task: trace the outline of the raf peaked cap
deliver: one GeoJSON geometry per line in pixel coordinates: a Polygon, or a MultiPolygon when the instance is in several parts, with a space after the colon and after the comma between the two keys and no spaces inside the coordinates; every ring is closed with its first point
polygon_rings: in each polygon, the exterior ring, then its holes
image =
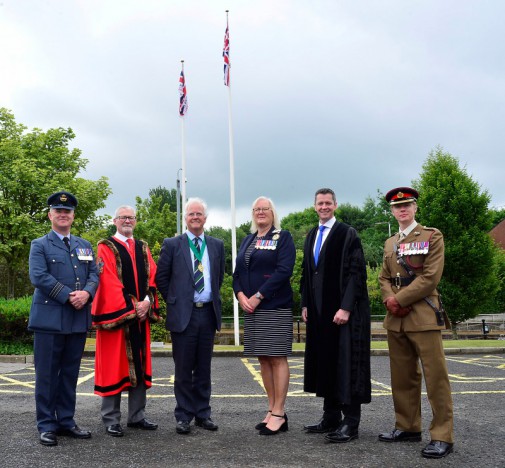
{"type": "Polygon", "coordinates": [[[386,200],[391,204],[389,205],[394,205],[403,203],[407,203],[416,201],[419,195],[417,191],[412,188],[408,187],[399,187],[391,190],[385,195],[386,200]]]}
{"type": "Polygon", "coordinates": [[[63,191],[52,194],[48,199],[47,202],[49,208],[56,209],[65,209],[74,210],[78,204],[76,197],[68,192],[63,191]]]}

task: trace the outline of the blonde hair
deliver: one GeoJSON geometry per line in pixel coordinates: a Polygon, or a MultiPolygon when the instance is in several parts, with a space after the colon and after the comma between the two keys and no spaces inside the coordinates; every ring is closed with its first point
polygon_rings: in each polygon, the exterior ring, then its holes
{"type": "MultiPolygon", "coordinates": [[[[280,224],[276,209],[274,204],[272,200],[269,198],[265,196],[261,196],[254,200],[254,201],[252,205],[252,210],[254,210],[255,206],[260,200],[264,200],[268,202],[273,215],[273,220],[272,225],[273,223],[274,228],[278,229],[280,228],[280,224]]],[[[254,233],[258,231],[258,228],[255,221],[254,216],[255,215],[252,215],[251,226],[251,233],[254,233]]]]}

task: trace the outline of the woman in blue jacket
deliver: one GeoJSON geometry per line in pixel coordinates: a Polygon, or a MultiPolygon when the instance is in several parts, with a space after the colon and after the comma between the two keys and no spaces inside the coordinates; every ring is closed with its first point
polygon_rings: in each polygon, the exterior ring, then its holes
{"type": "Polygon", "coordinates": [[[252,207],[252,217],[251,234],[244,239],[238,252],[233,279],[234,292],[244,313],[244,356],[258,356],[262,378],[269,402],[269,410],[263,421],[256,426],[261,435],[272,435],[288,430],[288,421],[284,408],[289,382],[289,367],[286,357],[292,353],[293,319],[292,314],[293,296],[290,281],[295,261],[296,251],[291,234],[287,231],[281,230],[273,202],[269,199],[262,196],[255,200],[252,207]]]}

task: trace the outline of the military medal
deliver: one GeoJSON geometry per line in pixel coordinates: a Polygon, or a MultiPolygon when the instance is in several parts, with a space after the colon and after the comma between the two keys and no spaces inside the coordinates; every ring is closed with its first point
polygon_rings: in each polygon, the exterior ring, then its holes
{"type": "Polygon", "coordinates": [[[198,266],[198,270],[203,273],[204,269],[203,265],[201,262],[198,266]]]}

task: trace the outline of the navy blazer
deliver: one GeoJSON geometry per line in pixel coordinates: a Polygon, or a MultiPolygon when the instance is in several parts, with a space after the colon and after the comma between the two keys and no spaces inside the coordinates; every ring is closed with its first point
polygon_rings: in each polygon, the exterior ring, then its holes
{"type": "Polygon", "coordinates": [[[70,252],[62,241],[52,229],[48,234],[32,241],[29,258],[29,271],[30,279],[35,288],[29,318],[28,329],[37,332],[64,334],[87,332],[91,325],[90,306],[98,285],[98,277],[96,269],[96,264],[91,245],[88,241],[76,236],[70,236],[70,252]],[[88,303],[80,310],[75,309],[68,301],[70,292],[76,290],[76,282],[79,289],[87,291],[90,295],[88,303]],[[92,260],[79,260],[78,256],[83,256],[75,249],[85,249],[92,254],[92,260]]]}
{"type": "Polygon", "coordinates": [[[258,233],[248,235],[243,241],[237,255],[236,265],[233,277],[233,288],[236,296],[241,290],[248,298],[258,292],[264,297],[259,307],[263,309],[291,308],[293,304],[293,294],[290,282],[296,257],[296,249],[291,234],[285,230],[277,230],[273,228],[263,237],[267,241],[273,241],[276,249],[263,249],[255,248],[252,252],[248,268],[245,262],[245,252],[258,233]],[[279,239],[273,240],[274,236],[279,239]]]}
{"type": "MultiPolygon", "coordinates": [[[[194,295],[194,274],[187,233],[173,238],[166,238],[163,243],[158,261],[156,277],[156,285],[166,303],[167,308],[166,329],[175,332],[183,332],[189,324],[193,307],[194,295]]],[[[205,239],[210,263],[210,275],[214,310],[216,317],[216,327],[219,331],[221,327],[221,302],[220,289],[223,282],[225,264],[224,245],[221,240],[205,235],[205,239]]]]}

